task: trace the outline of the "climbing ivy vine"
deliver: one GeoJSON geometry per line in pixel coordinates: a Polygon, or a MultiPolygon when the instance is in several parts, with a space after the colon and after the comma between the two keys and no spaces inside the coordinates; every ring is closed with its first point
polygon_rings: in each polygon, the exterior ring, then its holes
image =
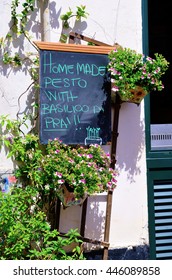
{"type": "Polygon", "coordinates": [[[17,8],[19,7],[20,1],[18,0],[13,0],[11,6],[11,10],[12,28],[13,32],[17,33],[17,32],[21,33],[25,32],[25,28],[28,20],[28,16],[34,11],[34,8],[35,0],[25,0],[23,4],[22,5],[22,9],[19,15],[17,12],[17,8]]]}

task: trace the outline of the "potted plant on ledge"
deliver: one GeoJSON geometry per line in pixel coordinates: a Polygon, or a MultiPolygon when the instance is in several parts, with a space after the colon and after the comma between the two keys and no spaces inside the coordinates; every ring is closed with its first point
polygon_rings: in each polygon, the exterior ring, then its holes
{"type": "Polygon", "coordinates": [[[108,70],[111,73],[112,91],[116,93],[120,96],[121,101],[131,102],[134,103],[139,104],[146,95],[152,91],[161,91],[164,87],[162,81],[162,77],[167,70],[169,66],[169,62],[165,59],[163,55],[155,53],[154,58],[147,56],[146,57],[142,54],[136,52],[136,51],[129,48],[123,48],[118,45],[115,49],[110,52],[108,56],[109,58],[108,70]]]}

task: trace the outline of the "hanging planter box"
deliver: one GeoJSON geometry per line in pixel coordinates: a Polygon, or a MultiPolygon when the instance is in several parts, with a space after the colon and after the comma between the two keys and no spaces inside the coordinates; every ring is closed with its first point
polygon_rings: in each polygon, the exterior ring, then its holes
{"type": "Polygon", "coordinates": [[[116,95],[118,95],[121,101],[122,102],[126,102],[133,103],[139,105],[144,98],[148,93],[148,92],[141,87],[139,86],[138,85],[135,89],[131,89],[130,92],[130,96],[128,95],[126,96],[119,93],[121,92],[113,92],[113,91],[112,89],[111,99],[112,103],[116,103],[116,95]]]}
{"type": "Polygon", "coordinates": [[[140,104],[141,102],[148,93],[148,92],[143,89],[142,87],[138,86],[134,89],[131,89],[130,91],[131,95],[129,98],[128,96],[126,97],[123,95],[121,95],[119,94],[121,101],[126,102],[134,103],[136,104],[140,104]]]}
{"type": "Polygon", "coordinates": [[[76,199],[74,194],[72,190],[71,192],[64,184],[63,186],[60,186],[62,187],[58,189],[57,194],[58,197],[62,203],[64,207],[67,207],[77,205],[82,205],[85,200],[88,196],[86,193],[83,198],[77,199],[76,199]]]}

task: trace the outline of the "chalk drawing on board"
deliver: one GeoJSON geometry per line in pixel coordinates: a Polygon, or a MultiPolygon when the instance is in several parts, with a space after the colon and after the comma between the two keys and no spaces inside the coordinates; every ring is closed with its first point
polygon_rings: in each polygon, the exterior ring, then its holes
{"type": "Polygon", "coordinates": [[[99,138],[99,134],[100,128],[96,128],[88,126],[86,129],[87,131],[87,138],[86,136],[84,143],[85,141],[85,145],[94,144],[102,145],[102,139],[100,136],[99,138]]]}

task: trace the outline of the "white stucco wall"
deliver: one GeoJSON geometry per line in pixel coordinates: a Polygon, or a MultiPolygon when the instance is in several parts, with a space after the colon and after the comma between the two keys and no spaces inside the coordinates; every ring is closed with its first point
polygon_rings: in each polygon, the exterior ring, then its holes
{"type": "MultiPolygon", "coordinates": [[[[148,243],[147,200],[146,168],[145,149],[144,120],[144,103],[142,102],[140,106],[129,104],[122,104],[120,112],[119,123],[119,132],[117,148],[117,162],[116,167],[119,172],[118,181],[118,185],[114,192],[113,197],[110,237],[110,247],[121,247],[148,243]]],[[[59,16],[67,11],[70,6],[73,11],[77,5],[86,5],[86,9],[89,14],[88,19],[75,24],[74,19],[70,21],[71,30],[81,33],[86,36],[112,45],[116,42],[123,46],[132,48],[142,52],[142,25],[141,0],[111,0],[107,1],[99,0],[87,0],[83,1],[77,0],[56,0],[50,1],[50,25],[47,29],[49,33],[50,42],[58,42],[62,28],[59,16]]],[[[23,71],[10,71],[9,67],[3,66],[0,61],[1,72],[0,79],[0,114],[9,114],[14,118],[17,112],[23,113],[25,109],[29,110],[29,102],[32,102],[32,92],[30,91],[22,95],[30,84],[30,78],[26,75],[23,66],[23,71]]],[[[86,228],[86,236],[93,238],[102,238],[104,224],[106,205],[106,197],[103,195],[89,198],[86,228]]],[[[63,231],[73,227],[79,227],[80,213],[81,207],[77,206],[74,210],[68,209],[62,211],[61,221],[60,225],[63,231]]],[[[9,28],[11,0],[2,0],[0,3],[0,27],[1,25],[0,37],[4,37],[9,28]]],[[[31,27],[33,40],[40,40],[41,37],[39,24],[40,16],[35,9],[35,17],[31,27]]],[[[7,160],[5,152],[1,150],[0,161],[0,172],[6,171],[13,168],[11,161],[7,160]]],[[[28,52],[33,48],[25,41],[25,48],[28,52]]],[[[14,52],[19,50],[17,43],[14,47],[14,52]]]]}

